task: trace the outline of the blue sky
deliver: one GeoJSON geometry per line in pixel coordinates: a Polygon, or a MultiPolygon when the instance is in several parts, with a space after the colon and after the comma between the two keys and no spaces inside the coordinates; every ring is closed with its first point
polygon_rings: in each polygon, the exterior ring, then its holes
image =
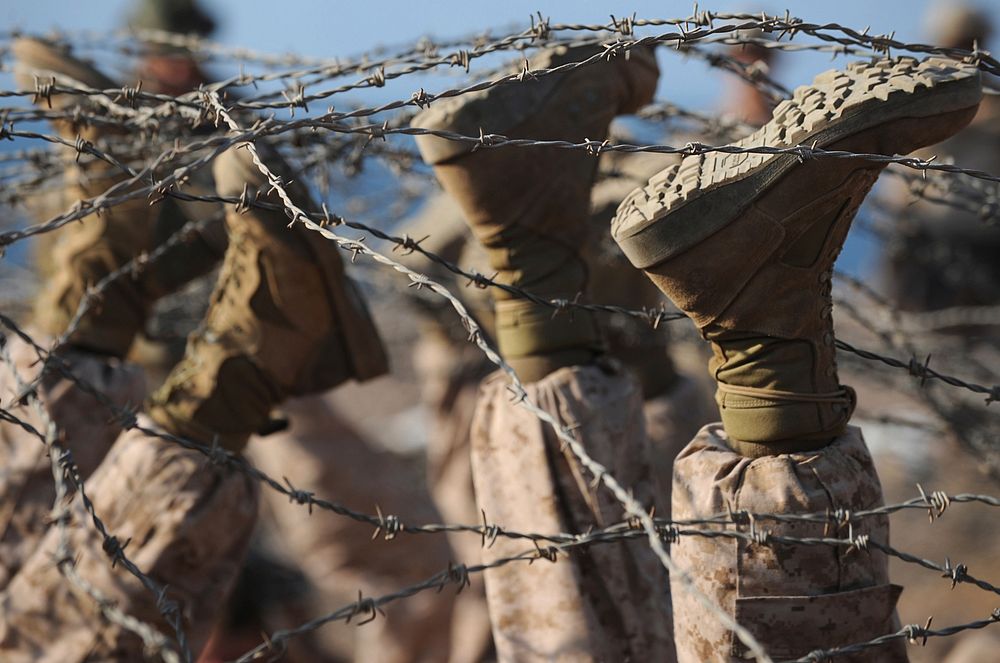
{"type": "MultiPolygon", "coordinates": [[[[220,28],[213,38],[222,43],[270,53],[295,53],[313,57],[352,56],[377,46],[410,44],[423,35],[444,38],[493,30],[494,35],[525,26],[530,16],[539,11],[554,22],[606,22],[610,16],[677,17],[690,15],[693,4],[683,0],[638,0],[623,1],[574,0],[437,1],[391,0],[368,2],[335,0],[203,0],[201,4],[215,16],[220,28]]],[[[932,0],[840,0],[833,2],[754,3],[743,0],[722,0],[700,6],[719,11],[758,11],[763,8],[772,13],[783,13],[786,5],[793,15],[814,23],[834,22],[861,29],[868,25],[874,34],[893,32],[902,41],[931,41],[926,16],[932,7],[943,3],[932,0]]],[[[134,0],[5,0],[5,25],[35,34],[53,30],[107,30],[122,26],[134,0]]],[[[699,61],[685,58],[673,50],[660,48],[661,79],[658,97],[689,108],[710,110],[717,105],[727,76],[699,61]]],[[[370,105],[397,98],[407,98],[421,85],[432,91],[454,86],[455,80],[444,74],[415,79],[406,76],[382,88],[355,93],[349,100],[370,105]]],[[[784,58],[774,76],[790,87],[809,82],[816,73],[832,67],[829,54],[800,53],[784,58]]],[[[865,273],[879,253],[876,243],[853,232],[840,266],[850,272],[865,273]]],[[[980,0],[977,5],[989,9],[1000,25],[1000,2],[980,0]]],[[[114,55],[104,52],[102,64],[114,75],[114,55]]],[[[0,71],[0,87],[10,87],[9,78],[0,71]]],[[[996,38],[984,47],[999,51],[996,38]]],[[[217,69],[211,72],[218,75],[236,73],[217,69]]],[[[122,80],[129,80],[127,71],[118,71],[122,80]]]]}

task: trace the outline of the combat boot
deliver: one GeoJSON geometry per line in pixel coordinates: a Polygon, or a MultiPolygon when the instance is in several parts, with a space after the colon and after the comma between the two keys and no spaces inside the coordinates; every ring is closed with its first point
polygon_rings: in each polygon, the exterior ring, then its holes
{"type": "MultiPolygon", "coordinates": [[[[427,135],[417,137],[418,146],[446,191],[458,201],[476,237],[486,249],[499,282],[520,287],[548,299],[571,299],[587,290],[588,270],[580,250],[586,242],[591,190],[598,160],[582,151],[547,147],[474,149],[472,145],[427,135]]],[[[501,134],[509,138],[574,141],[604,140],[613,117],[634,111],[651,100],[659,73],[652,50],[636,49],[626,55],[560,73],[503,85],[439,102],[413,120],[414,127],[455,132],[464,135],[501,134]]],[[[600,336],[594,319],[580,312],[554,317],[552,310],[496,289],[497,338],[500,352],[526,380],[537,380],[560,366],[587,363],[600,348],[600,336]]],[[[593,47],[560,47],[541,53],[530,64],[531,69],[550,68],[585,59],[601,52],[593,47]]]]}
{"type": "MultiPolygon", "coordinates": [[[[189,337],[185,355],[150,401],[150,416],[169,430],[206,442],[216,438],[229,449],[240,450],[250,435],[269,431],[271,409],[286,398],[321,392],[352,378],[363,380],[381,375],[388,367],[379,335],[357,290],[345,274],[337,245],[298,224],[288,229],[288,217],[281,211],[230,204],[226,205],[226,224],[230,240],[218,281],[202,326],[189,337]]],[[[256,200],[280,206],[281,200],[253,163],[249,151],[240,146],[219,155],[212,166],[219,196],[233,198],[257,192],[256,200]]],[[[270,169],[290,183],[290,168],[273,152],[258,144],[270,169]]],[[[315,209],[306,190],[294,183],[287,185],[288,193],[306,209],[315,209]]]]}
{"type": "MultiPolygon", "coordinates": [[[[818,158],[802,160],[790,155],[712,152],[687,156],[680,163],[660,172],[622,201],[611,231],[631,263],[644,271],[679,308],[689,315],[714,348],[710,368],[718,384],[717,398],[725,428],[737,452],[752,456],[819,449],[843,432],[855,405],[853,390],[838,383],[832,320],[831,273],[854,216],[885,164],[854,158],[818,158]]],[[[787,148],[802,145],[867,154],[905,154],[953,135],[972,119],[982,95],[978,69],[949,59],[902,59],[852,63],[846,70],[826,72],[777,106],[769,123],[734,146],[787,148]]]]}
{"type": "MultiPolygon", "coordinates": [[[[55,338],[64,333],[89,289],[134,258],[153,250],[186,222],[179,214],[161,214],[161,207],[151,207],[145,197],[139,197],[88,216],[55,233],[42,234],[37,261],[50,273],[36,301],[34,323],[55,338]]],[[[192,233],[157,261],[104,287],[99,300],[93,303],[67,341],[69,345],[82,350],[124,358],[136,334],[142,331],[153,301],[212,269],[221,259],[225,249],[225,235],[221,222],[209,221],[201,231],[192,233]]],[[[18,38],[11,47],[16,59],[15,74],[19,87],[29,89],[52,80],[61,85],[106,90],[117,85],[91,65],[75,57],[66,49],[40,39],[18,38]]],[[[129,176],[108,162],[65,148],[64,205],[59,212],[79,201],[96,197],[129,176]]],[[[54,128],[66,140],[75,141],[78,137],[96,144],[99,149],[127,162],[135,143],[121,127],[62,118],[51,121],[54,128]]],[[[78,109],[99,117],[105,111],[87,96],[56,93],[36,101],[44,107],[67,111],[78,109]]],[[[213,215],[214,205],[202,203],[186,203],[185,212],[204,219],[213,215]]],[[[205,188],[194,181],[184,188],[194,194],[205,188]]]]}

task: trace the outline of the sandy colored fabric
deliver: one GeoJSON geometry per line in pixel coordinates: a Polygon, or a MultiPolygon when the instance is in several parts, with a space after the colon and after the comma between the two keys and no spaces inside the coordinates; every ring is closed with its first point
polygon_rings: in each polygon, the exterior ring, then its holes
{"type": "MultiPolygon", "coordinates": [[[[559,556],[557,562],[514,563],[486,571],[486,587],[497,650],[500,661],[673,661],[666,574],[643,540],[595,546],[559,556]]],[[[529,412],[511,401],[505,378],[499,374],[486,380],[472,430],[472,462],[476,493],[488,519],[510,529],[532,532],[579,532],[621,521],[624,515],[616,499],[593,482],[568,449],[563,449],[552,430],[529,412]]],[[[571,429],[590,454],[602,464],[643,503],[653,507],[655,490],[650,472],[649,448],[643,429],[641,394],[634,379],[613,365],[566,367],[528,386],[528,397],[571,429]]],[[[501,538],[482,552],[486,562],[532,549],[529,543],[501,538]]]]}
{"type": "MultiPolygon", "coordinates": [[[[846,547],[761,545],[737,539],[684,536],[670,548],[675,562],[689,573],[698,588],[747,628],[776,660],[801,657],[815,650],[861,642],[898,630],[894,607],[901,588],[889,584],[887,556],[871,547],[866,551],[846,547]]],[[[810,513],[838,509],[861,510],[883,505],[882,489],[860,430],[852,426],[824,450],[751,459],[738,455],[727,446],[728,438],[720,423],[704,427],[675,462],[672,505],[674,520],[691,519],[744,510],[761,513],[810,513]]],[[[678,661],[705,663],[736,661],[746,657],[746,648],[674,579],[672,583],[678,661]]],[[[846,538],[849,529],[820,523],[761,521],[756,525],[776,536],[846,538]]],[[[898,640],[860,655],[840,657],[838,661],[892,663],[906,661],[905,646],[898,640]]],[[[853,536],[867,535],[873,541],[888,543],[888,517],[874,517],[854,524],[853,536]]],[[[740,531],[749,532],[750,524],[738,525],[740,531]]]]}
{"type": "MultiPolygon", "coordinates": [[[[270,410],[289,397],[319,393],[352,378],[364,381],[387,371],[386,357],[377,331],[357,288],[346,276],[340,251],[330,242],[300,224],[288,229],[286,216],[280,211],[226,204],[226,226],[230,239],[217,283],[202,325],[189,337],[184,357],[150,399],[149,411],[154,420],[174,432],[208,442],[216,438],[229,449],[242,449],[250,435],[271,430],[270,410]]],[[[212,164],[218,194],[229,197],[257,191],[265,202],[281,205],[282,200],[267,184],[245,145],[222,153],[212,164]]],[[[277,152],[262,145],[257,148],[270,169],[290,180],[290,169],[277,152]]],[[[315,209],[307,190],[297,184],[288,184],[290,195],[306,208],[315,209]]]]}
{"type": "MultiPolygon", "coordinates": [[[[14,423],[2,422],[0,426],[0,589],[4,588],[35,549],[47,529],[55,495],[51,464],[45,445],[35,436],[14,423]]],[[[50,375],[43,382],[37,393],[49,417],[61,432],[60,445],[71,452],[85,481],[97,467],[121,431],[107,411],[93,396],[82,391],[68,378],[50,375]]],[[[141,373],[136,367],[113,359],[99,358],[83,353],[65,353],[64,358],[70,365],[74,375],[102,392],[117,406],[140,403],[144,395],[144,381],[141,373]]],[[[14,372],[6,363],[0,362],[0,406],[16,417],[41,431],[45,430],[44,422],[32,407],[16,403],[19,392],[14,372]]],[[[8,337],[8,349],[15,363],[17,376],[26,383],[36,378],[42,367],[34,350],[18,339],[8,337]]],[[[46,339],[35,337],[41,343],[46,339]]]]}
{"type": "MultiPolygon", "coordinates": [[[[372,511],[375,504],[409,522],[441,522],[414,469],[392,454],[379,452],[346,426],[322,396],[293,399],[286,408],[293,425],[287,433],[256,439],[250,448],[251,460],[272,476],[292,478],[297,485],[364,511],[372,511]],[[357,470],[363,467],[378,468],[377,481],[357,470]]],[[[322,596],[318,602],[325,610],[355,600],[358,588],[368,597],[393,591],[444,569],[452,557],[443,536],[401,537],[392,542],[371,539],[371,528],[321,511],[313,515],[273,491],[265,491],[264,524],[290,561],[300,568],[322,596]]],[[[33,553],[50,528],[49,517],[55,494],[49,459],[39,439],[5,422],[0,428],[0,514],[4,519],[0,548],[1,590],[33,553]]],[[[347,659],[359,661],[446,661],[454,591],[428,592],[386,608],[387,616],[359,629],[354,624],[339,627],[355,644],[340,652],[347,659]]],[[[41,395],[51,417],[64,430],[63,445],[72,450],[86,480],[103,459],[120,431],[105,408],[63,378],[48,386],[41,395]]],[[[76,375],[102,390],[119,406],[142,402],[144,384],[138,368],[110,359],[75,353],[69,355],[76,375]]],[[[11,341],[21,377],[27,381],[38,373],[33,353],[19,341],[11,341]]],[[[6,407],[15,391],[12,375],[0,364],[0,402],[6,407]]],[[[37,417],[25,407],[13,407],[12,412],[37,427],[37,417]]],[[[95,582],[102,592],[117,591],[114,585],[101,584],[116,576],[101,574],[95,582]]],[[[58,613],[49,633],[58,635],[67,625],[58,613]]],[[[135,472],[118,464],[116,472],[135,472]]],[[[212,605],[221,603],[217,595],[210,597],[212,605]]]]}
{"type": "MultiPolygon", "coordinates": [[[[423,400],[431,415],[431,422],[427,453],[428,483],[437,506],[446,522],[461,523],[478,522],[481,518],[473,486],[470,453],[470,432],[481,380],[492,366],[478,350],[465,343],[458,344],[445,334],[430,330],[422,335],[414,353],[414,360],[423,400]]],[[[651,449],[653,474],[657,490],[658,515],[669,516],[670,482],[673,460],[703,425],[719,418],[711,393],[689,377],[680,375],[666,392],[645,401],[642,412],[651,449]]],[[[451,656],[452,663],[480,660],[492,640],[484,587],[478,575],[472,577],[472,585],[457,598],[451,656]]],[[[482,559],[481,541],[476,537],[455,533],[450,540],[459,561],[466,564],[480,563],[482,559]]],[[[666,334],[658,333],[657,340],[668,338],[666,334]]]]}
{"type": "MultiPolygon", "coordinates": [[[[289,431],[253,439],[247,450],[250,458],[260,469],[275,478],[287,477],[297,487],[362,512],[373,513],[377,504],[384,514],[397,515],[403,523],[441,522],[416,468],[407,466],[404,458],[378,450],[349,427],[322,395],[289,400],[284,409],[291,422],[289,431]]],[[[264,534],[278,553],[300,569],[319,593],[318,603],[328,611],[357,600],[359,589],[365,597],[377,597],[423,580],[446,568],[453,557],[445,535],[400,535],[390,541],[372,537],[374,527],[319,509],[310,510],[271,490],[264,491],[265,525],[273,525],[273,530],[264,534]]],[[[448,661],[452,607],[456,596],[454,587],[439,592],[427,591],[383,607],[385,615],[359,627],[355,623],[326,625],[321,636],[328,648],[357,663],[425,663],[448,661]]]]}
{"type": "MultiPolygon", "coordinates": [[[[130,430],[121,436],[87,483],[87,492],[106,527],[121,541],[129,541],[125,554],[158,584],[168,586],[167,597],[178,602],[192,650],[197,652],[208,637],[219,607],[241,564],[256,517],[258,498],[257,484],[241,474],[214,465],[202,455],[130,430]]],[[[67,583],[52,562],[59,534],[55,527],[47,533],[37,550],[0,596],[0,659],[11,662],[48,661],[63,663],[97,660],[142,661],[142,643],[137,637],[106,621],[92,600],[67,583]]],[[[157,626],[166,635],[172,632],[156,609],[156,598],[122,567],[112,568],[101,541],[77,497],[71,505],[70,543],[80,574],[128,614],[157,626]]],[[[140,423],[152,426],[150,419],[140,415],[140,423]]]]}

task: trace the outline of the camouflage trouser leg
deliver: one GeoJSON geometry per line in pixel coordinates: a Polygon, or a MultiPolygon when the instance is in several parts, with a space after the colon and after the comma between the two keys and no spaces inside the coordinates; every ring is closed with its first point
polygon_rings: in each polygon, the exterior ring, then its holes
{"type": "MultiPolygon", "coordinates": [[[[253,439],[248,449],[251,460],[263,471],[279,480],[286,476],[296,487],[362,512],[373,513],[377,504],[383,513],[398,516],[403,523],[440,522],[417,468],[408,467],[403,458],[375,449],[347,425],[322,395],[292,399],[283,406],[291,421],[290,431],[253,439]]],[[[272,527],[276,548],[302,571],[318,592],[323,610],[332,610],[357,599],[359,589],[365,597],[376,597],[426,579],[447,567],[452,555],[444,535],[399,535],[387,542],[382,536],[372,540],[373,527],[327,511],[292,503],[280,493],[268,490],[264,492],[266,510],[263,525],[272,527]]],[[[383,607],[385,614],[362,626],[333,624],[322,627],[327,649],[338,649],[343,658],[361,663],[435,663],[447,660],[455,589],[447,588],[440,592],[426,591],[383,607]]]]}
{"type": "MultiPolygon", "coordinates": [[[[901,588],[889,584],[887,557],[873,547],[865,550],[850,546],[759,544],[740,539],[684,536],[670,548],[675,562],[689,573],[698,588],[754,635],[776,661],[800,657],[817,650],[861,642],[898,630],[894,607],[901,588]]],[[[721,423],[704,427],[674,463],[673,519],[694,519],[743,510],[760,513],[809,513],[840,509],[855,511],[883,505],[882,489],[859,428],[852,427],[821,451],[748,459],[731,451],[721,423]]],[[[683,663],[745,661],[747,648],[673,578],[672,591],[678,659],[683,663]]],[[[755,525],[777,536],[847,538],[849,528],[823,523],[760,521],[755,525]]],[[[889,645],[837,660],[893,663],[907,661],[903,643],[897,639],[889,645]]],[[[888,516],[879,516],[854,522],[852,535],[883,543],[888,541],[888,516]]],[[[749,525],[739,525],[740,531],[749,531],[749,525]]]]}
{"type": "MultiPolygon", "coordinates": [[[[194,653],[206,642],[218,608],[242,562],[257,513],[258,490],[255,482],[240,473],[212,464],[204,455],[132,430],[121,436],[85,486],[98,515],[120,542],[129,542],[124,553],[148,576],[167,588],[166,597],[177,602],[187,636],[194,653]]],[[[142,643],[136,635],[106,620],[93,600],[65,580],[53,562],[61,532],[52,527],[29,560],[0,595],[0,660],[11,662],[44,661],[67,663],[96,660],[142,661],[142,643]]],[[[69,541],[79,574],[127,614],[151,624],[166,635],[174,633],[157,609],[157,597],[119,564],[113,569],[100,537],[78,497],[72,502],[69,541]]],[[[140,423],[152,427],[150,420],[141,415],[140,423]]]]}
{"type": "MultiPolygon", "coordinates": [[[[49,526],[49,516],[56,495],[48,449],[38,437],[15,422],[0,422],[0,591],[4,588],[33,552],[49,526]]],[[[53,374],[46,377],[38,391],[39,398],[49,418],[61,432],[60,445],[71,453],[85,481],[96,468],[122,430],[112,419],[112,413],[89,394],[80,389],[68,378],[53,374]]],[[[66,352],[63,357],[76,377],[95,387],[118,407],[142,403],[145,389],[142,375],[137,367],[113,359],[101,358],[85,353],[66,352]]],[[[41,367],[37,354],[19,339],[8,337],[7,348],[15,365],[15,369],[0,361],[0,405],[14,416],[41,432],[45,432],[45,422],[29,405],[15,403],[19,395],[17,378],[26,384],[36,378],[41,367]]],[[[36,341],[45,344],[49,340],[36,335],[36,341]]]]}
{"type": "MultiPolygon", "coordinates": [[[[486,571],[487,598],[500,661],[673,661],[666,574],[644,540],[636,540],[597,545],[558,556],[557,562],[513,563],[486,571]]],[[[595,485],[568,448],[564,449],[550,427],[511,400],[504,376],[496,375],[485,382],[472,433],[473,469],[477,498],[489,521],[514,530],[539,533],[582,532],[623,520],[622,506],[603,488],[595,485]]],[[[587,450],[642,502],[652,507],[654,489],[650,475],[649,450],[643,427],[641,394],[635,381],[615,367],[591,365],[560,369],[528,387],[528,397],[571,429],[587,450]]],[[[483,552],[486,562],[532,549],[525,541],[500,537],[483,552]]]]}

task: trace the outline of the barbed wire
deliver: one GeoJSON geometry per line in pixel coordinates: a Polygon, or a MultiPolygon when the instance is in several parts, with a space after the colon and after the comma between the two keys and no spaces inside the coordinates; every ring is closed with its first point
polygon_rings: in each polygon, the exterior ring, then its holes
{"type": "Polygon", "coordinates": [[[181,660],[168,646],[166,638],[153,627],[121,611],[117,606],[77,572],[75,559],[70,543],[69,527],[73,517],[68,498],[70,484],[103,542],[102,548],[113,567],[120,565],[141,582],[143,586],[155,596],[157,607],[167,623],[174,629],[176,640],[184,661],[190,663],[192,658],[182,623],[183,618],[176,602],[167,597],[165,588],[144,573],[124,553],[129,542],[122,544],[120,539],[109,532],[97,514],[91,501],[87,495],[80,471],[73,459],[72,452],[57,444],[60,431],[37,396],[35,389],[24,382],[9,351],[9,345],[5,343],[0,346],[0,359],[7,365],[19,394],[11,401],[25,403],[38,417],[44,432],[12,414],[8,409],[0,407],[0,419],[17,426],[37,438],[46,448],[51,463],[56,495],[51,514],[53,524],[58,528],[59,536],[53,560],[57,569],[69,582],[82,591],[93,601],[108,620],[140,636],[149,655],[159,656],[167,663],[174,663],[181,660]]]}
{"type": "MultiPolygon", "coordinates": [[[[932,520],[940,517],[952,503],[979,503],[1000,508],[1000,499],[991,496],[962,494],[950,496],[940,492],[926,493],[921,488],[921,496],[901,503],[857,511],[830,510],[824,513],[804,514],[773,514],[739,511],[699,520],[671,521],[657,519],[655,523],[657,534],[669,542],[680,536],[697,536],[741,538],[752,543],[769,544],[872,546],[903,561],[941,572],[954,582],[970,583],[987,591],[1000,592],[995,586],[970,575],[964,565],[940,564],[861,538],[846,539],[774,536],[754,529],[750,533],[713,531],[678,527],[684,525],[751,524],[768,520],[783,522],[809,522],[847,526],[864,519],[910,509],[925,510],[932,520]]],[[[380,513],[376,516],[361,514],[317,498],[310,493],[296,489],[286,478],[286,486],[266,477],[268,485],[301,504],[315,506],[366,521],[376,527],[375,532],[390,540],[401,532],[467,531],[480,535],[485,546],[500,536],[544,541],[555,546],[573,546],[626,539],[645,534],[636,530],[635,521],[627,522],[584,535],[559,534],[555,535],[514,532],[485,522],[481,525],[428,525],[415,527],[403,525],[398,518],[380,513]]],[[[314,629],[330,621],[344,619],[375,610],[378,606],[429,588],[439,588],[449,580],[464,577],[457,567],[450,568],[428,580],[377,600],[362,599],[297,629],[275,634],[260,648],[253,650],[255,656],[288,638],[314,629]]],[[[125,419],[126,429],[135,428],[146,434],[198,450],[221,462],[222,458],[246,469],[259,480],[266,476],[238,457],[218,448],[207,447],[178,437],[142,427],[135,423],[134,415],[121,408],[113,408],[125,419]]],[[[519,560],[552,559],[552,551],[535,546],[535,550],[469,570],[473,572],[519,560]]],[[[51,363],[53,356],[37,345],[10,320],[0,315],[0,322],[32,344],[41,359],[45,355],[51,363]]],[[[81,384],[64,363],[58,365],[62,373],[81,384]]],[[[16,417],[4,410],[5,417],[17,421],[16,417]]],[[[94,388],[83,384],[93,394],[94,388]]]]}
{"type": "MultiPolygon", "coordinates": [[[[468,574],[509,563],[555,558],[562,549],[644,536],[664,567],[698,597],[690,578],[672,562],[664,544],[681,536],[724,536],[764,545],[823,545],[875,549],[944,574],[952,581],[1000,594],[994,585],[968,574],[963,565],[939,564],[857,536],[800,538],[768,535],[753,524],[760,520],[826,518],[825,522],[849,527],[853,520],[918,507],[937,518],[952,500],[1000,505],[996,498],[980,495],[922,495],[922,499],[856,514],[745,514],[751,532],[681,527],[683,523],[654,519],[603,466],[592,459],[572,434],[532,401],[514,372],[494,350],[460,300],[443,285],[368,247],[362,240],[338,236],[331,228],[344,227],[365,232],[406,251],[417,252],[477,287],[501,288],[562,313],[577,309],[643,318],[653,326],[685,316],[668,310],[640,311],[617,306],[544,299],[461,268],[422,248],[420,242],[335,215],[301,209],[255,151],[254,140],[278,141],[299,156],[300,177],[350,147],[363,146],[358,155],[396,135],[433,135],[484,149],[503,147],[578,149],[597,157],[604,152],[677,154],[757,153],[809,158],[850,158],[900,166],[926,175],[962,175],[979,197],[962,200],[966,190],[911,187],[915,195],[994,218],[990,189],[978,185],[1000,181],[998,176],[929,159],[823,150],[814,146],[743,148],[688,142],[684,147],[591,141],[526,141],[482,132],[479,137],[407,127],[409,114],[437,100],[570,71],[653,44],[672,44],[720,69],[732,70],[776,101],[789,91],[734,58],[702,49],[699,45],[750,43],[767,48],[826,51],[835,55],[889,56],[893,50],[935,54],[971,62],[987,73],[1000,73],[997,61],[985,52],[897,42],[892,35],[872,35],[835,24],[813,24],[789,17],[699,12],[685,19],[612,19],[609,24],[552,24],[541,16],[529,29],[499,37],[480,36],[446,43],[450,46],[472,45],[441,58],[436,44],[427,41],[369,59],[367,54],[346,63],[290,57],[284,59],[217,47],[203,40],[186,41],[193,51],[297,69],[233,76],[179,98],[141,90],[139,86],[102,90],[39,80],[34,91],[0,91],[0,96],[17,96],[41,103],[56,95],[76,95],[97,103],[108,116],[0,108],[0,138],[40,141],[75,150],[82,160],[101,159],[126,175],[102,193],[40,224],[0,234],[0,249],[142,196],[274,208],[250,195],[237,198],[196,196],[183,190],[184,181],[226,150],[245,144],[292,222],[318,233],[355,257],[362,255],[401,274],[413,286],[443,298],[455,310],[473,343],[508,376],[514,398],[553,430],[591,475],[615,496],[629,520],[610,529],[579,535],[511,532],[485,521],[477,525],[405,525],[394,517],[359,513],[296,488],[288,479],[282,484],[222,450],[142,427],[129,411],[117,411],[121,425],[206,453],[214,462],[230,464],[309,509],[314,506],[373,525],[388,540],[400,533],[466,531],[493,540],[500,536],[533,540],[533,550],[475,567],[450,567],[423,582],[379,598],[364,598],[293,629],[278,632],[239,660],[250,660],[278,650],[287,639],[334,621],[377,615],[381,605],[429,589],[467,582],[468,574]],[[469,70],[473,60],[490,54],[558,44],[601,44],[606,50],[584,60],[548,69],[529,69],[430,94],[421,89],[408,97],[378,105],[294,119],[295,111],[309,112],[308,105],[346,92],[384,86],[390,80],[447,66],[469,70]],[[154,142],[125,161],[90,142],[14,129],[12,122],[62,119],[136,128],[153,135],[180,119],[175,127],[202,125],[213,116],[225,122],[232,132],[225,136],[208,136],[163,148],[154,142]],[[301,79],[292,89],[222,100],[225,88],[301,79]],[[354,72],[373,73],[327,90],[308,91],[312,86],[354,72]],[[576,40],[552,39],[554,32],[602,32],[601,36],[576,40]],[[780,39],[804,33],[826,43],[791,46],[780,39]],[[669,26],[679,31],[638,38],[635,28],[669,26]],[[293,119],[259,118],[252,111],[289,110],[293,119]],[[779,35],[774,41],[739,36],[750,29],[779,35]],[[293,138],[310,132],[321,135],[307,150],[293,138]],[[393,118],[368,124],[360,121],[401,109],[393,118]],[[339,137],[345,142],[331,147],[321,145],[339,137]],[[716,26],[722,19],[741,23],[716,26]]],[[[941,373],[913,357],[908,362],[838,342],[839,349],[908,373],[921,382],[932,380],[999,400],[1000,386],[986,387],[941,373]]],[[[991,618],[935,631],[928,627],[910,626],[867,642],[816,652],[798,660],[811,661],[856,652],[902,637],[912,641],[983,627],[1000,619],[995,612],[991,618]]],[[[52,347],[63,344],[109,284],[163,257],[169,247],[165,244],[148,256],[138,256],[100,281],[81,302],[71,324],[52,347]]],[[[724,139],[748,127],[662,105],[647,112],[647,119],[677,118],[696,123],[724,139]]],[[[60,160],[49,151],[24,151],[9,161],[39,163],[33,179],[23,180],[29,190],[56,176],[60,160]]],[[[762,661],[770,660],[753,636],[704,596],[699,599],[762,661]]],[[[107,616],[165,653],[163,640],[92,595],[107,616]]],[[[58,355],[38,344],[4,315],[0,322],[34,348],[47,369],[69,372],[58,355]]],[[[951,312],[936,319],[994,320],[995,310],[951,312]]],[[[123,560],[123,549],[88,506],[93,527],[123,560]]],[[[382,153],[391,163],[415,159],[411,151],[394,152],[388,146],[382,153]]],[[[741,514],[727,514],[697,525],[741,524],[741,514]]],[[[167,242],[172,248],[195,229],[190,223],[167,242]]],[[[52,457],[58,488],[69,472],[52,457]]],[[[13,425],[21,421],[8,410],[0,408],[0,416],[13,425]]],[[[70,481],[87,507],[83,484],[70,481]]],[[[189,659],[178,617],[177,639],[189,659]]],[[[144,40],[166,42],[164,35],[146,34],[144,40]]],[[[132,573],[145,584],[140,570],[132,573]]]]}
{"type": "MultiPolygon", "coordinates": [[[[742,511],[722,514],[714,518],[684,521],[657,521],[657,534],[669,543],[683,536],[735,538],[757,545],[816,545],[845,546],[865,550],[871,547],[910,563],[940,572],[953,584],[968,583],[987,591],[1000,594],[1000,588],[972,576],[964,565],[947,561],[941,564],[902,552],[861,535],[844,538],[828,537],[796,537],[770,534],[766,529],[759,529],[757,523],[769,520],[784,522],[812,522],[850,528],[853,523],[869,517],[886,515],[908,509],[926,510],[932,520],[941,517],[947,507],[954,503],[979,503],[1000,508],[1000,499],[985,495],[948,495],[938,492],[927,494],[921,488],[921,496],[901,503],[852,512],[836,510],[812,514],[773,514],[742,511]],[[737,531],[681,528],[685,524],[750,526],[749,532],[737,531]]],[[[423,581],[378,598],[365,598],[360,595],[358,600],[294,628],[276,632],[268,636],[262,644],[243,655],[238,661],[254,660],[266,654],[279,653],[287,640],[338,620],[349,622],[356,617],[365,616],[361,623],[377,618],[381,606],[429,589],[441,589],[449,584],[466,585],[469,575],[515,562],[556,561],[559,554],[573,548],[631,539],[644,535],[633,520],[581,535],[563,534],[554,535],[515,533],[494,525],[466,526],[467,530],[482,535],[484,547],[500,536],[532,539],[536,545],[518,554],[497,559],[489,563],[470,566],[453,565],[423,581]],[[542,540],[547,546],[537,545],[542,540]]],[[[899,636],[910,640],[936,634],[925,627],[909,626],[894,634],[880,636],[870,641],[813,653],[797,661],[826,660],[821,656],[833,656],[877,646],[899,636]]],[[[391,540],[400,532],[414,530],[406,528],[394,517],[381,515],[369,518],[379,524],[375,534],[383,533],[386,539],[391,540]]],[[[997,621],[993,619],[974,622],[935,633],[945,636],[969,628],[978,628],[997,621]]],[[[422,531],[455,531],[456,525],[422,526],[422,531]]],[[[13,361],[5,354],[2,358],[11,365],[13,361]]],[[[6,416],[24,425],[4,410],[6,416]]],[[[157,437],[172,437],[150,431],[157,437]]]]}

